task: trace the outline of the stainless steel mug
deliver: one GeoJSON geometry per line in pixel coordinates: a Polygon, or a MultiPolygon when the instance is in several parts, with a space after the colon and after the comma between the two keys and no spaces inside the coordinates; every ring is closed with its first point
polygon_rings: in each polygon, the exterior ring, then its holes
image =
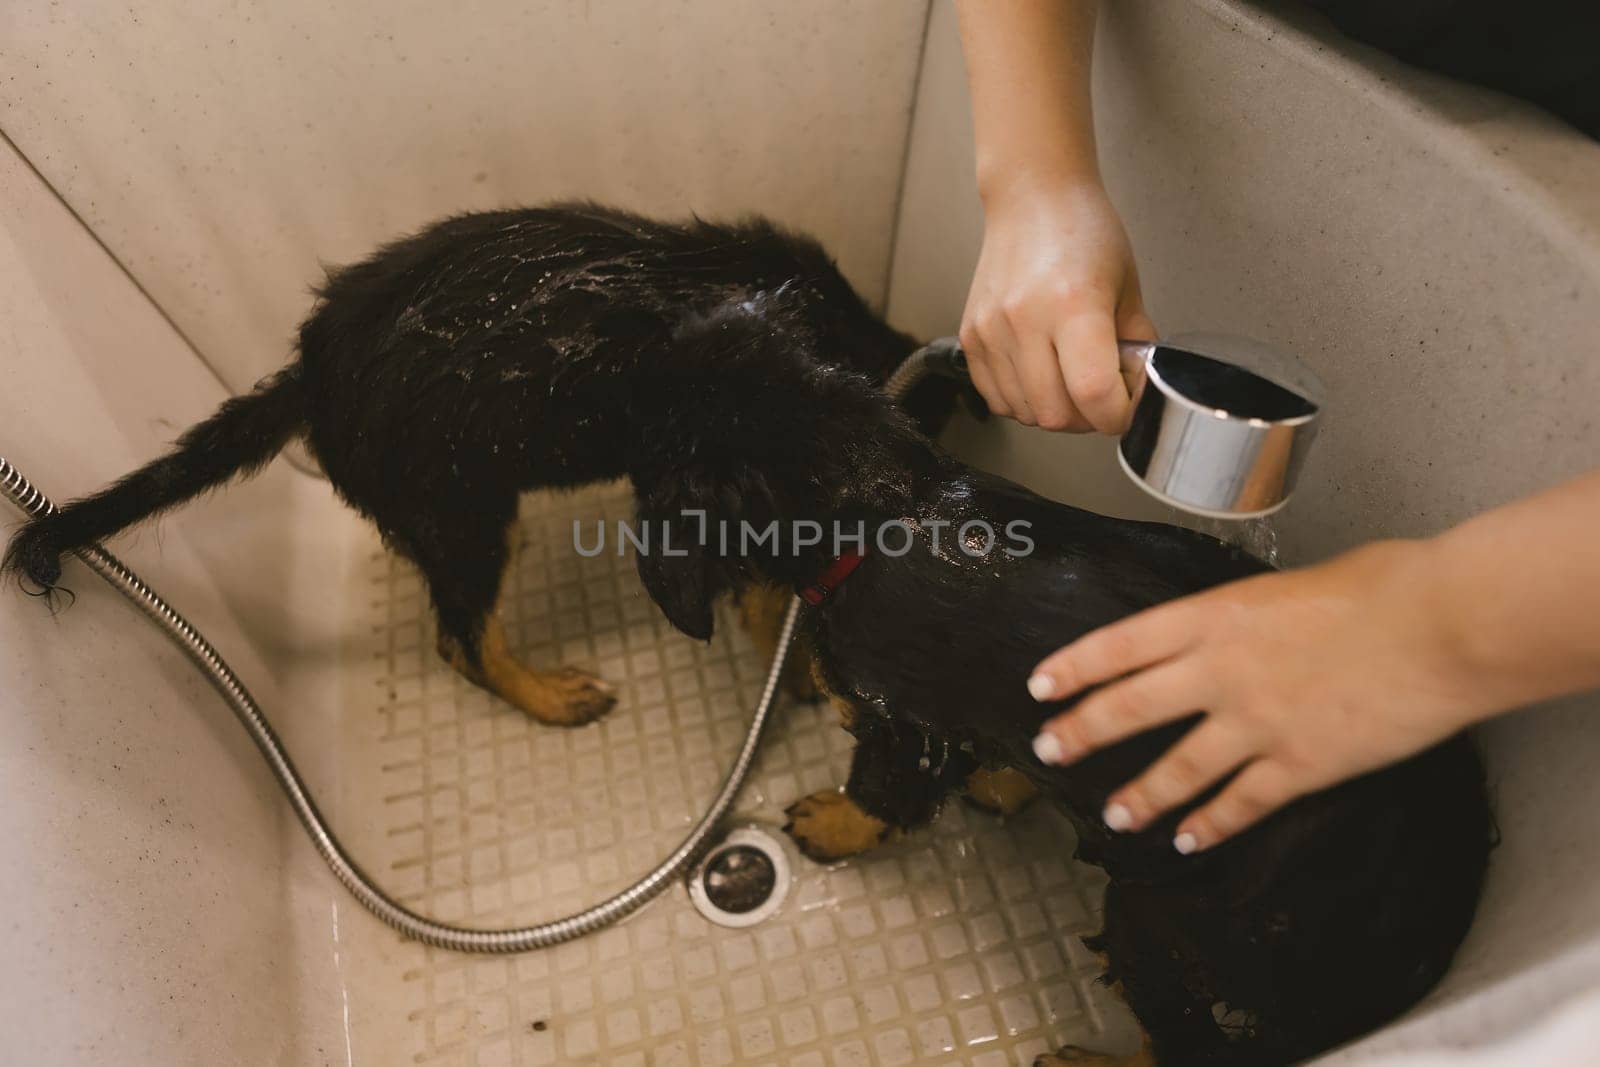
{"type": "Polygon", "coordinates": [[[1227,335],[1187,334],[1155,342],[1119,342],[1123,370],[1136,401],[1130,427],[1117,447],[1120,464],[1134,482],[1158,499],[1189,512],[1222,519],[1245,519],[1271,514],[1287,503],[1314,436],[1325,396],[1320,382],[1290,357],[1257,342],[1227,335]]]}

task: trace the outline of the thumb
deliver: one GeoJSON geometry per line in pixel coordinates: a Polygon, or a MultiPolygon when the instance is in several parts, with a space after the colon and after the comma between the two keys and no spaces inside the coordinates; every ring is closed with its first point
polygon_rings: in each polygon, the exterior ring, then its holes
{"type": "MultiPolygon", "coordinates": [[[[1122,340],[1143,341],[1159,341],[1159,334],[1152,320],[1147,317],[1136,294],[1132,299],[1120,304],[1115,317],[1117,337],[1122,340]]],[[[1143,370],[1119,367],[1134,404],[1138,402],[1138,392],[1143,383],[1143,370]]]]}

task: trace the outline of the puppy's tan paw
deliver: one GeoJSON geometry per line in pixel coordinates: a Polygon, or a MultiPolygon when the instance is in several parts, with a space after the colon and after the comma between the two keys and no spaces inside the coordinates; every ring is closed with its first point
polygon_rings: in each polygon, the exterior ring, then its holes
{"type": "Polygon", "coordinates": [[[617,697],[613,686],[591,673],[572,667],[564,667],[554,671],[540,673],[518,688],[519,699],[512,702],[540,722],[561,726],[580,726],[598,719],[616,705],[617,697]]]}
{"type": "Polygon", "coordinates": [[[570,666],[541,672],[527,667],[510,650],[502,622],[496,615],[486,621],[479,643],[476,663],[454,639],[441,635],[438,640],[438,653],[470,682],[488,690],[542,723],[563,726],[581,726],[603,715],[616,704],[614,687],[592,674],[570,666]]]}
{"type": "Polygon", "coordinates": [[[996,814],[1012,815],[1026,807],[1038,794],[1036,787],[1020,772],[1010,767],[994,768],[981,768],[971,774],[966,781],[964,796],[972,805],[996,814]]]}
{"type": "Polygon", "coordinates": [[[888,824],[864,812],[843,793],[836,791],[820,791],[800,800],[785,811],[789,821],[784,828],[805,856],[817,862],[829,862],[865,851],[887,840],[894,832],[888,824]]]}

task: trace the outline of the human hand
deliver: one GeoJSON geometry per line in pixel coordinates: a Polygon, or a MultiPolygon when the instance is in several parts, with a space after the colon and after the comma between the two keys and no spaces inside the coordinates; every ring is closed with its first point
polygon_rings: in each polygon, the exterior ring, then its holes
{"type": "Polygon", "coordinates": [[[1144,312],[1132,250],[1115,209],[1098,181],[1079,180],[1019,184],[985,195],[985,236],[963,316],[960,337],[974,384],[995,413],[1051,430],[1122,432],[1131,416],[1131,399],[1119,369],[1117,338],[1155,340],[1156,330],[1144,312]]]}
{"type": "Polygon", "coordinates": [[[1173,844],[1183,854],[1210,848],[1296,798],[1420,751],[1485,715],[1517,703],[1516,697],[1476,670],[1448,622],[1425,541],[1371,544],[1314,567],[1252,577],[1153,608],[1087,635],[1042,661],[1027,684],[1036,699],[1047,700],[1103,684],[1075,707],[1045,723],[1033,747],[1043,763],[1067,764],[1136,733],[1203,711],[1197,725],[1135,780],[1110,795],[1102,818],[1113,831],[1138,831],[1234,772],[1239,772],[1215,797],[1180,821],[1173,844]]]}

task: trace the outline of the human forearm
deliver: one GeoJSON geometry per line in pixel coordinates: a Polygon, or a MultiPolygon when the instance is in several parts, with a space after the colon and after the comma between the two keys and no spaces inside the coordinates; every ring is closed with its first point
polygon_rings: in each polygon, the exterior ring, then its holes
{"type": "Polygon", "coordinates": [[[1595,597],[1600,590],[1600,470],[1541,493],[1485,513],[1426,542],[1437,614],[1451,648],[1476,693],[1473,710],[1483,717],[1509,707],[1600,686],[1600,626],[1594,618],[1595,597]]]}
{"type": "Polygon", "coordinates": [[[1118,337],[1153,339],[1157,332],[1144,311],[1132,249],[1098,172],[1090,89],[1096,0],[957,0],[972,101],[978,181],[985,217],[984,239],[959,331],[973,383],[996,413],[1051,430],[1122,432],[1131,410],[1130,394],[1119,373],[1118,337]]]}
{"type": "Polygon", "coordinates": [[[1090,89],[1091,56],[1098,0],[956,0],[972,102],[980,191],[987,202],[1017,186],[1061,185],[1079,182],[1099,183],[1090,89]]]}

